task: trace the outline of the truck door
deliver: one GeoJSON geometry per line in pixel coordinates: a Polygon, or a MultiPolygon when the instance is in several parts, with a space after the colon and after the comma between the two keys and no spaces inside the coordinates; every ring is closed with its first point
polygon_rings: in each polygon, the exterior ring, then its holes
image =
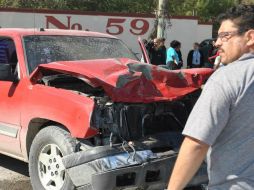
{"type": "Polygon", "coordinates": [[[144,44],[140,37],[138,38],[138,42],[140,46],[142,53],[142,61],[146,63],[151,64],[150,61],[150,59],[148,53],[144,44]]]}
{"type": "Polygon", "coordinates": [[[0,37],[0,152],[6,154],[16,156],[20,156],[20,145],[19,141],[20,123],[20,110],[22,90],[22,81],[15,81],[15,75],[19,72],[17,68],[18,64],[18,61],[16,52],[16,48],[14,42],[11,38],[7,37],[0,37]]]}

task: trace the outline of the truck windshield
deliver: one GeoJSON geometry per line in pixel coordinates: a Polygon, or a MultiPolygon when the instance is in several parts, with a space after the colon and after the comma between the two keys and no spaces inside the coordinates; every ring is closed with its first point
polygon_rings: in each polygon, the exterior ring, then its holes
{"type": "Polygon", "coordinates": [[[136,60],[138,59],[136,57],[121,40],[112,38],[111,38],[84,36],[41,36],[35,35],[37,36],[25,36],[23,40],[25,51],[29,72],[30,73],[40,64],[44,64],[55,61],[63,61],[86,60],[96,59],[117,58],[128,58],[136,60]]]}

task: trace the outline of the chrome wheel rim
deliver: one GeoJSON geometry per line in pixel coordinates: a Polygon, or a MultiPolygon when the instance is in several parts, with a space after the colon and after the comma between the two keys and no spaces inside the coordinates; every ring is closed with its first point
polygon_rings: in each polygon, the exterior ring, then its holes
{"type": "Polygon", "coordinates": [[[43,147],[39,155],[38,160],[38,168],[39,178],[41,183],[45,189],[50,190],[60,190],[62,187],[65,181],[65,168],[62,161],[62,157],[63,157],[62,153],[60,149],[57,145],[53,144],[48,144],[43,147]]]}

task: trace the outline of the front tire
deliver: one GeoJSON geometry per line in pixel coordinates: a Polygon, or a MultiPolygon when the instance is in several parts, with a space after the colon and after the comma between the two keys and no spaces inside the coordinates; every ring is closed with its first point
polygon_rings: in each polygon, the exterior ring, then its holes
{"type": "Polygon", "coordinates": [[[29,158],[29,171],[31,182],[33,189],[38,190],[70,190],[75,189],[69,177],[66,172],[62,161],[62,157],[69,154],[74,153],[76,144],[75,141],[71,136],[70,133],[60,127],[56,126],[48,126],[40,131],[35,137],[32,144],[30,151],[29,158]]]}

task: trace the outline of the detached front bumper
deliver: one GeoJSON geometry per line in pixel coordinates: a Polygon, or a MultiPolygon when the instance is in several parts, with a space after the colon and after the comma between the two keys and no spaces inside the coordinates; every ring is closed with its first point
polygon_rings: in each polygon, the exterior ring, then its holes
{"type": "MultiPolygon", "coordinates": [[[[169,177],[172,171],[177,155],[174,151],[169,151],[162,153],[154,153],[150,150],[141,150],[133,152],[124,152],[118,148],[104,147],[97,147],[90,150],[78,152],[63,158],[63,162],[66,168],[66,170],[77,190],[128,190],[136,190],[134,189],[143,190],[143,189],[150,190],[161,190],[165,188],[168,182],[169,177]]],[[[204,165],[199,171],[195,178],[191,182],[188,186],[197,186],[204,183],[207,183],[207,178],[206,169],[204,165]]]]}

